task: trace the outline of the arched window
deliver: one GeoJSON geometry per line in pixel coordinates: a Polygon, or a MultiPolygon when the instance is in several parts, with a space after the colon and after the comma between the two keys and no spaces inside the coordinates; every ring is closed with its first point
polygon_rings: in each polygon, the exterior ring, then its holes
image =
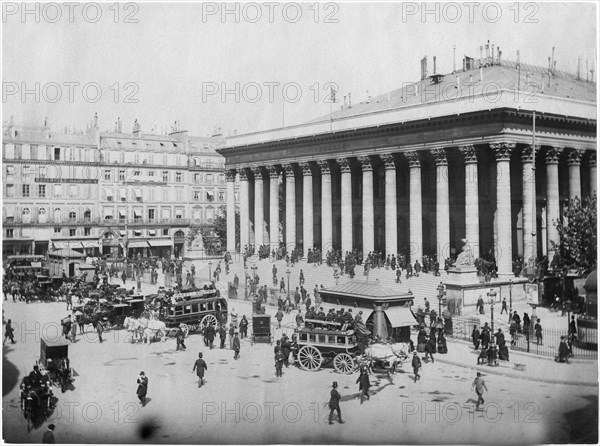
{"type": "Polygon", "coordinates": [[[84,219],[86,220],[90,220],[91,218],[91,211],[92,210],[88,209],[84,212],[84,219]]]}
{"type": "Polygon", "coordinates": [[[41,207],[39,208],[38,209],[38,221],[41,223],[45,223],[46,221],[46,215],[47,213],[45,208],[41,207]]]}
{"type": "Polygon", "coordinates": [[[72,220],[76,220],[77,216],[75,211],[70,211],[69,215],[69,219],[72,220]]]}
{"type": "Polygon", "coordinates": [[[62,217],[62,212],[61,208],[58,208],[58,207],[54,209],[54,220],[56,221],[60,221],[62,217]]]}
{"type": "Polygon", "coordinates": [[[22,211],[23,222],[26,223],[30,223],[31,221],[31,213],[29,208],[23,208],[22,211]]]}

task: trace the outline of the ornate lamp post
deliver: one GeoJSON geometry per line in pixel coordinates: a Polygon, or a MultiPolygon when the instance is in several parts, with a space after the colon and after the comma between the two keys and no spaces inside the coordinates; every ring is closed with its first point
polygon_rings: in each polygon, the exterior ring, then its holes
{"type": "MultiPolygon", "coordinates": [[[[489,301],[491,313],[491,328],[492,336],[494,333],[494,309],[495,299],[497,295],[497,293],[492,289],[490,289],[490,290],[487,294],[489,301]]],[[[494,343],[494,338],[492,337],[490,342],[494,343]]]]}
{"type": "Polygon", "coordinates": [[[445,287],[442,281],[440,283],[437,288],[438,292],[438,297],[437,295],[438,301],[438,316],[441,316],[441,302],[443,298],[446,294],[445,287]]]}
{"type": "Polygon", "coordinates": [[[290,293],[290,278],[291,272],[289,268],[286,270],[287,280],[287,296],[289,299],[290,293]]]}

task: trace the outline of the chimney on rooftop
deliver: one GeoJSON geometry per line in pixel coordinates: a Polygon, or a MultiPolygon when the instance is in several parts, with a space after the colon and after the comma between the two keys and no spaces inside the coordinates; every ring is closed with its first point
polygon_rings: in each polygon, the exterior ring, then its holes
{"type": "Polygon", "coordinates": [[[577,74],[577,80],[580,80],[580,76],[581,62],[582,57],[580,56],[578,56],[577,74]]]}
{"type": "Polygon", "coordinates": [[[480,66],[483,65],[483,45],[480,45],[480,66]]]}
{"type": "Polygon", "coordinates": [[[344,103],[342,108],[345,109],[347,106],[347,98],[345,94],[344,97],[344,103]]]}
{"type": "Polygon", "coordinates": [[[486,66],[489,62],[490,53],[489,55],[490,46],[490,42],[488,39],[486,46],[485,44],[486,54],[485,64],[486,66]]]}
{"type": "Polygon", "coordinates": [[[502,51],[499,50],[499,47],[498,50],[498,65],[501,65],[501,61],[502,51]]]}
{"type": "Polygon", "coordinates": [[[556,64],[554,60],[555,47],[553,47],[552,50],[552,55],[551,70],[553,75],[555,75],[555,72],[552,70],[556,70],[555,69],[556,64]]]}
{"type": "Polygon", "coordinates": [[[495,58],[494,57],[495,52],[494,49],[494,44],[492,44],[491,47],[491,65],[494,65],[495,58]]]}
{"type": "Polygon", "coordinates": [[[351,93],[348,93],[348,108],[351,108],[351,93]]]}
{"type": "Polygon", "coordinates": [[[556,75],[556,67],[557,61],[553,61],[553,74],[556,75]]]}
{"type": "Polygon", "coordinates": [[[434,75],[437,74],[436,65],[436,56],[433,56],[433,73],[434,75]]]}
{"type": "Polygon", "coordinates": [[[134,136],[140,136],[141,134],[141,127],[136,118],[133,125],[133,127],[132,132],[134,136]]]}
{"type": "Polygon", "coordinates": [[[424,80],[427,76],[427,56],[423,56],[425,57],[420,61],[421,65],[421,80],[424,80]]]}

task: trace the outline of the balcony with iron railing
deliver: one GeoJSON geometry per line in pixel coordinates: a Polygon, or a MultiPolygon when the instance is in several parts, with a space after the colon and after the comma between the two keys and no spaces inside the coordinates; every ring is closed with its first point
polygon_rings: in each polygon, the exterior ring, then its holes
{"type": "Polygon", "coordinates": [[[185,218],[161,218],[149,219],[135,218],[131,219],[113,218],[108,219],[92,218],[57,218],[59,219],[49,218],[41,220],[17,218],[9,218],[5,217],[3,220],[3,227],[39,227],[62,226],[133,226],[150,226],[155,225],[166,226],[188,226],[192,220],[185,218]]]}

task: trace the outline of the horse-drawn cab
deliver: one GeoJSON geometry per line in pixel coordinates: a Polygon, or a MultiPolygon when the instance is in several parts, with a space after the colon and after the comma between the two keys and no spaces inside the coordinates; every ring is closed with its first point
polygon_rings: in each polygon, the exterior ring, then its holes
{"type": "Polygon", "coordinates": [[[295,330],[298,348],[295,358],[303,370],[317,371],[324,365],[333,362],[333,366],[338,373],[349,374],[355,371],[356,367],[355,357],[358,351],[357,341],[354,330],[341,330],[343,323],[311,319],[306,321],[307,326],[295,330]]]}
{"type": "Polygon", "coordinates": [[[40,358],[39,363],[48,373],[48,377],[51,384],[61,388],[61,392],[65,392],[66,388],[73,380],[68,353],[69,342],[62,338],[58,339],[42,339],[40,349],[40,358]]]}

